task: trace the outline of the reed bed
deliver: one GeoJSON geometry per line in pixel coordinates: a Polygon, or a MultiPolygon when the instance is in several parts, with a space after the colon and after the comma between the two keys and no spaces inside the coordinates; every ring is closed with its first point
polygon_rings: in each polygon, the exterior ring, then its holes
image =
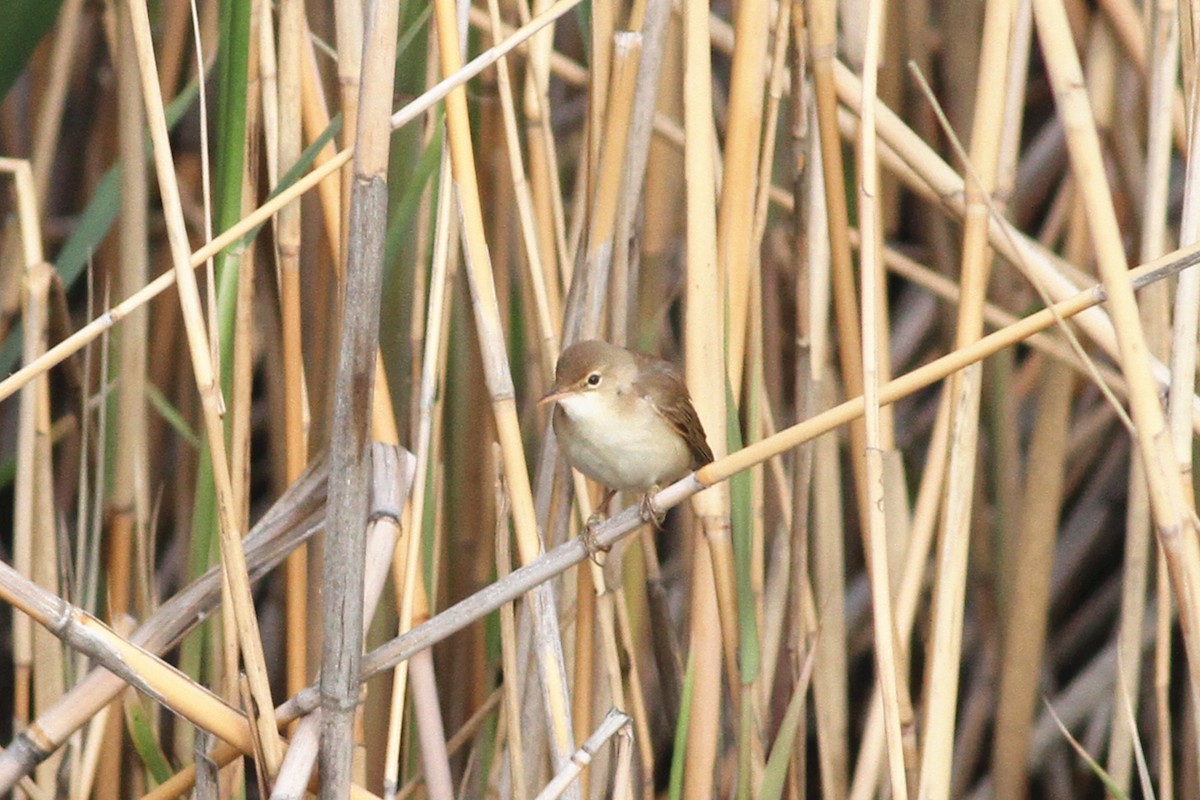
{"type": "Polygon", "coordinates": [[[518,798],[952,798],[1200,797],[1200,545],[1193,473],[1200,263],[1200,1],[920,0],[332,2],[64,0],[0,8],[0,516],[0,734],[0,792],[26,797],[518,798]],[[654,496],[667,522],[648,526],[626,496],[580,538],[602,492],[564,464],[543,406],[560,350],[598,337],[679,363],[717,459],[654,496]]]}

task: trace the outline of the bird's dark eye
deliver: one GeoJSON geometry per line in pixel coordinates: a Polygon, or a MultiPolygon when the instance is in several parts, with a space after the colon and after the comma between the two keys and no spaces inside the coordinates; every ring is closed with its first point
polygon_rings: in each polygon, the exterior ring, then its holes
{"type": "Polygon", "coordinates": [[[601,375],[598,373],[591,373],[586,379],[586,384],[589,386],[594,387],[599,385],[601,381],[601,375]]]}

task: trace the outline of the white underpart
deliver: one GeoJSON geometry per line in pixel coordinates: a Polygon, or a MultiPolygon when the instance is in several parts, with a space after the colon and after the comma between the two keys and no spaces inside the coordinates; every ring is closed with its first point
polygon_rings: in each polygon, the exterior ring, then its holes
{"type": "Polygon", "coordinates": [[[569,462],[587,476],[608,487],[622,491],[645,492],[654,486],[663,486],[687,474],[690,463],[690,454],[684,441],[674,429],[656,412],[645,416],[654,421],[651,426],[614,425],[600,406],[601,398],[596,392],[586,392],[563,397],[557,401],[567,418],[561,422],[568,424],[575,437],[560,437],[559,442],[569,462]]]}

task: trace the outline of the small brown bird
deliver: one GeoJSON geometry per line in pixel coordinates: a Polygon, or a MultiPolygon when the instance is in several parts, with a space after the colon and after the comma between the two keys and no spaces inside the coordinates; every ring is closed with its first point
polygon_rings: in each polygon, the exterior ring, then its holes
{"type": "Polygon", "coordinates": [[[616,490],[643,494],[643,511],[659,523],[662,515],[651,504],[649,494],[713,460],[713,455],[683,379],[673,364],[597,340],[576,342],[562,352],[557,364],[554,387],[538,404],[557,403],[551,422],[564,456],[575,469],[609,489],[601,509],[616,490]]]}

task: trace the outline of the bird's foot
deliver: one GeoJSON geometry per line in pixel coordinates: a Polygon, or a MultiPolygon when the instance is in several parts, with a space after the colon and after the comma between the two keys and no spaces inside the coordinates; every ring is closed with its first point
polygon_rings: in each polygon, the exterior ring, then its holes
{"type": "Polygon", "coordinates": [[[590,559],[599,566],[603,566],[603,554],[607,553],[612,549],[612,545],[605,545],[600,542],[597,535],[597,527],[606,519],[602,513],[596,512],[589,516],[586,522],[581,537],[590,559]]]}
{"type": "Polygon", "coordinates": [[[655,503],[653,497],[658,491],[658,487],[654,486],[642,498],[640,504],[640,513],[643,520],[652,523],[656,529],[662,529],[666,516],[666,510],[658,507],[655,503]]]}

